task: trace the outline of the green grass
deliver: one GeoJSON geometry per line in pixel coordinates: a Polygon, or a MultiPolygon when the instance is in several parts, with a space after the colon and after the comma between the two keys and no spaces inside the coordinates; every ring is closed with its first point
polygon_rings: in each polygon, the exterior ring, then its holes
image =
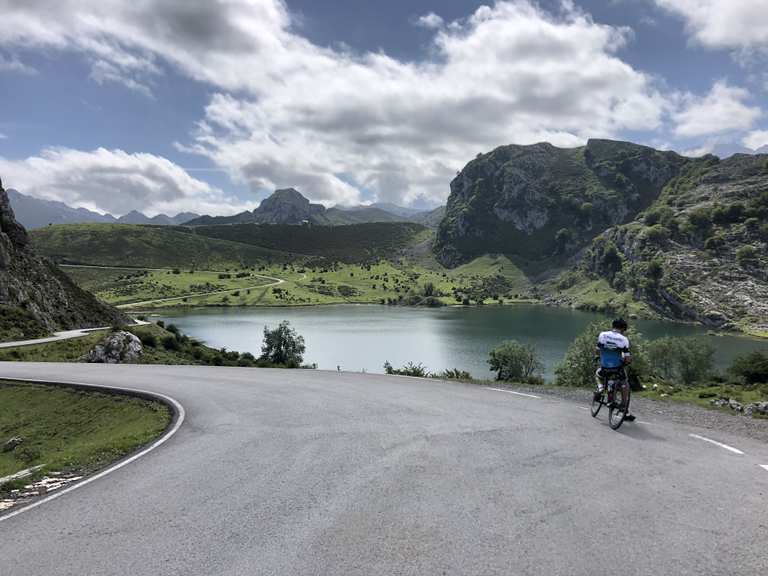
{"type": "Polygon", "coordinates": [[[0,361],[29,361],[52,362],[76,362],[104,338],[107,332],[103,331],[91,332],[85,337],[36,345],[0,349],[0,361]]]}
{"type": "MultiPolygon", "coordinates": [[[[709,408],[714,408],[711,403],[712,399],[721,397],[733,399],[743,404],[747,404],[757,402],[768,401],[768,385],[760,385],[751,387],[729,384],[719,384],[708,386],[693,386],[689,387],[679,386],[661,385],[655,389],[648,389],[638,394],[643,397],[655,399],[690,403],[709,408]]],[[[729,408],[716,408],[731,413],[735,413],[729,408]]]]}
{"type": "Polygon", "coordinates": [[[49,335],[49,331],[28,311],[21,308],[2,305],[0,305],[0,342],[5,342],[43,337],[49,335]]]}
{"type": "Polygon", "coordinates": [[[31,231],[30,235],[35,251],[60,263],[156,268],[173,268],[219,270],[229,267],[258,265],[273,262],[285,262],[293,258],[281,251],[258,246],[226,241],[199,235],[187,228],[108,224],[75,224],[71,225],[56,225],[31,231]]]}
{"type": "Polygon", "coordinates": [[[385,258],[394,258],[402,251],[419,242],[427,229],[419,224],[407,222],[393,222],[391,223],[370,223],[341,226],[308,226],[243,224],[226,226],[202,226],[194,228],[194,232],[198,235],[292,253],[309,255],[329,263],[337,261],[349,263],[370,262],[385,258]]]}
{"type": "MultiPolygon", "coordinates": [[[[62,269],[79,285],[110,304],[118,305],[167,298],[182,298],[192,294],[226,291],[238,291],[275,282],[260,276],[251,269],[239,269],[229,272],[198,271],[177,269],[179,273],[169,270],[104,269],[66,266],[62,269]]],[[[189,304],[189,301],[178,300],[170,305],[189,304]]]]}
{"type": "Polygon", "coordinates": [[[0,381],[0,438],[5,439],[16,436],[22,437],[25,441],[12,451],[0,453],[0,478],[37,465],[45,465],[38,475],[51,471],[74,471],[84,473],[92,472],[129,453],[154,439],[168,426],[171,416],[167,407],[160,403],[129,397],[36,384],[0,381]]]}

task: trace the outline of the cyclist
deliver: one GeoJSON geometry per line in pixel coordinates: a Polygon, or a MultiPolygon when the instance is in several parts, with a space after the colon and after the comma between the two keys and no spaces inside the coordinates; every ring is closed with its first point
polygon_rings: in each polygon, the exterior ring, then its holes
{"type": "MultiPolygon", "coordinates": [[[[617,373],[625,381],[627,377],[624,367],[632,362],[629,339],[625,335],[629,325],[623,318],[613,320],[611,330],[601,332],[598,337],[596,351],[601,365],[596,372],[597,390],[594,394],[595,400],[600,400],[606,383],[607,376],[610,372],[617,373]]],[[[628,413],[624,419],[631,421],[636,418],[628,413]]]]}

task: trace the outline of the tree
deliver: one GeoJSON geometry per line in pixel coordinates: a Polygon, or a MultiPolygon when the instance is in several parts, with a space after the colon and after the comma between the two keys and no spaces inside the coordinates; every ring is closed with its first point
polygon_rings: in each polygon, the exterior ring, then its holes
{"type": "Polygon", "coordinates": [[[714,349],[710,343],[699,338],[693,337],[683,338],[663,337],[648,343],[648,356],[653,374],[667,381],[689,385],[703,381],[712,373],[714,349]]]}
{"type": "Polygon", "coordinates": [[[262,353],[260,360],[268,362],[272,364],[294,368],[299,367],[303,360],[303,355],[306,349],[303,337],[297,334],[295,330],[291,327],[289,322],[286,320],[277,325],[279,326],[271,331],[266,325],[264,331],[264,337],[262,347],[262,353]]]}
{"type": "Polygon", "coordinates": [[[490,352],[488,363],[491,370],[497,373],[497,380],[504,381],[523,381],[530,378],[543,367],[537,356],[535,348],[529,344],[521,344],[516,341],[505,341],[490,352]]]}
{"type": "Polygon", "coordinates": [[[743,355],[737,357],[732,364],[729,371],[736,376],[744,380],[745,383],[750,385],[762,383],[768,383],[768,352],[754,351],[753,352],[743,355]]]}

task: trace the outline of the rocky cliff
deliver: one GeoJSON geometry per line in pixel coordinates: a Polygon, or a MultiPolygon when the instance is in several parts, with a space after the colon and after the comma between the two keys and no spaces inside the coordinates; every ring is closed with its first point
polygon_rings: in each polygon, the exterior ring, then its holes
{"type": "Polygon", "coordinates": [[[688,160],[672,152],[663,152],[630,143],[591,139],[585,147],[564,149],[545,143],[528,146],[503,146],[470,162],[452,182],[445,216],[439,227],[435,247],[437,257],[445,265],[454,266],[486,253],[505,253],[522,266],[541,267],[542,261],[565,258],[586,246],[599,233],[612,226],[632,220],[637,213],[653,203],[670,180],[676,176],[688,160]]]}
{"type": "Polygon", "coordinates": [[[128,319],[117,310],[99,301],[95,297],[79,288],[51,262],[34,254],[31,249],[26,231],[15,219],[8,197],[0,181],[0,341],[38,335],[42,332],[125,323],[128,319]]]}
{"type": "Polygon", "coordinates": [[[718,328],[737,328],[756,333],[768,333],[768,155],[739,155],[721,161],[713,156],[691,161],[668,185],[655,203],[630,223],[610,228],[596,238],[585,252],[581,266],[590,276],[606,278],[615,290],[630,292],[636,300],[644,302],[665,317],[696,321],[718,328]]]}

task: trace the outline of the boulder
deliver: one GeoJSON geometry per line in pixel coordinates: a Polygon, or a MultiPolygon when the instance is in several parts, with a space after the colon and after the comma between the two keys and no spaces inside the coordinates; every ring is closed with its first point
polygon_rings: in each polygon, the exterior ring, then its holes
{"type": "Polygon", "coordinates": [[[87,354],[81,360],[90,363],[105,363],[109,364],[130,363],[134,363],[138,361],[143,352],[143,348],[140,339],[129,332],[123,331],[112,332],[104,341],[96,346],[87,354]]]}
{"type": "Polygon", "coordinates": [[[16,436],[11,438],[2,445],[0,452],[10,452],[14,450],[17,446],[21,445],[24,441],[23,437],[16,436]]]}

